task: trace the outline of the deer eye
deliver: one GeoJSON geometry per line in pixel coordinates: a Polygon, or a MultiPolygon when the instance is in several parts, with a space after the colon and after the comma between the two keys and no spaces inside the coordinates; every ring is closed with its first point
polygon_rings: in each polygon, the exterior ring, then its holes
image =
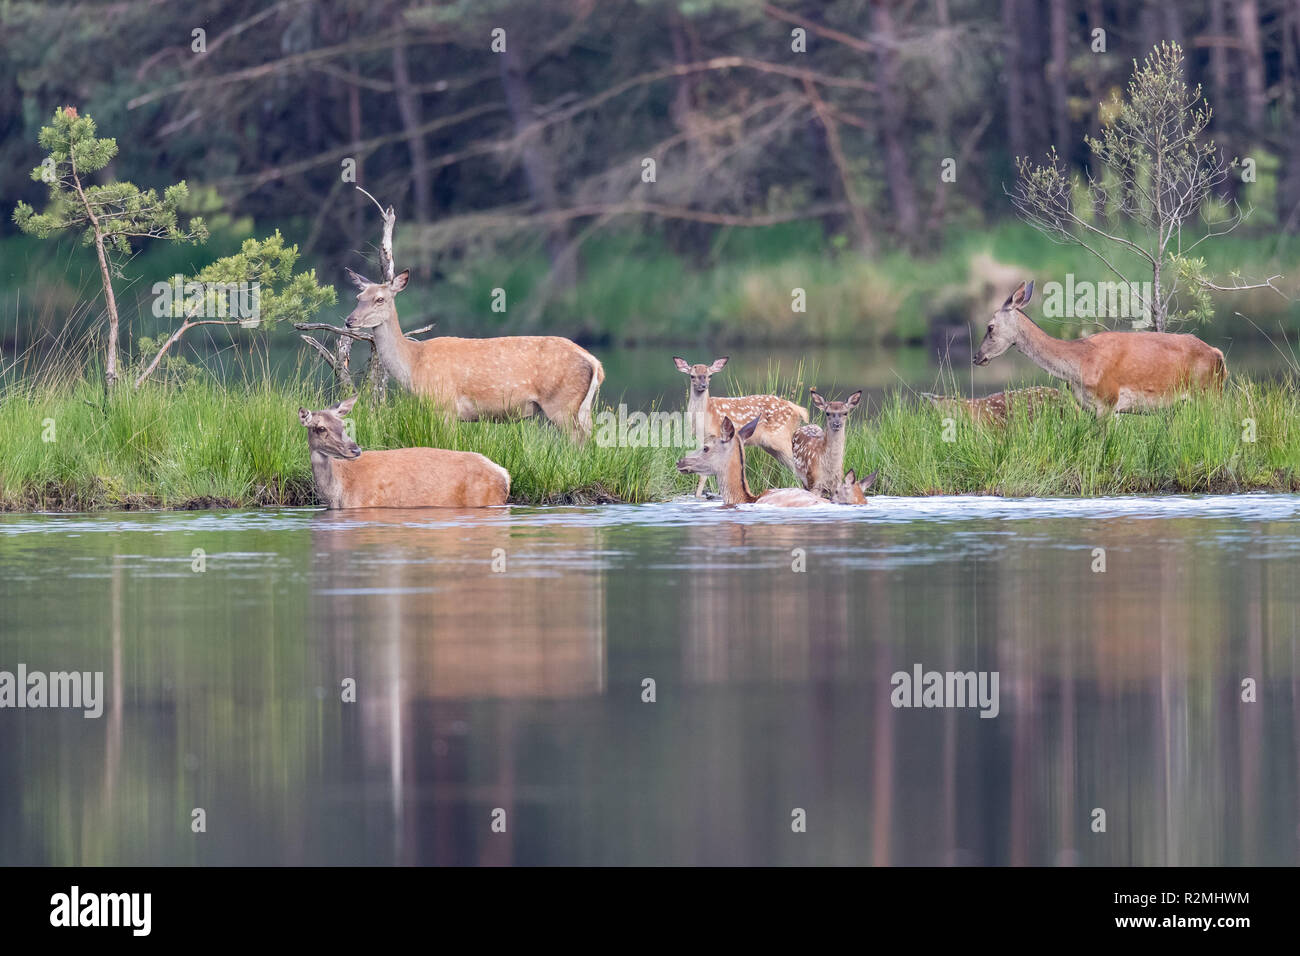
{"type": "Polygon", "coordinates": [[[994,330],[994,326],[991,322],[988,327],[987,331],[991,333],[994,330]]]}

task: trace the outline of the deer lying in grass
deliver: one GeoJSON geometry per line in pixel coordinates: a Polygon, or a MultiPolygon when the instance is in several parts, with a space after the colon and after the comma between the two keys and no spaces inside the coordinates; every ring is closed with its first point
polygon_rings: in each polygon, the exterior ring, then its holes
{"type": "Polygon", "coordinates": [[[863,505],[869,503],[865,493],[874,483],[879,473],[878,469],[858,482],[854,470],[850,469],[844,476],[842,480],[834,490],[832,501],[838,504],[863,505]]]}
{"type": "Polygon", "coordinates": [[[861,389],[852,393],[846,401],[827,402],[813,387],[811,391],[813,404],[826,415],[826,431],[817,425],[806,425],[798,429],[793,436],[792,447],[795,464],[795,473],[803,487],[820,495],[830,497],[839,485],[843,476],[843,463],[847,429],[847,416],[861,402],[861,389]]]}
{"type": "MultiPolygon", "coordinates": [[[[709,380],[727,364],[728,357],[717,358],[711,365],[690,365],[685,359],[674,356],[673,360],[678,370],[690,378],[688,390],[687,421],[694,430],[697,440],[703,441],[706,436],[720,434],[722,420],[728,417],[735,421],[747,422],[757,418],[758,424],[744,443],[763,449],[791,470],[795,470],[793,447],[794,433],[801,423],[808,421],[808,410],[774,395],[754,395],[735,397],[709,397],[709,380]]],[[[708,476],[702,473],[695,493],[698,498],[703,493],[708,476]]]]}
{"type": "Polygon", "coordinates": [[[349,269],[348,274],[359,289],[357,306],[345,321],[348,329],[373,329],[375,351],[390,375],[408,390],[431,398],[463,420],[495,420],[541,413],[573,438],[585,440],[592,430],[592,407],[604,374],[601,362],[574,342],[558,336],[517,336],[476,339],[444,336],[422,341],[406,338],[399,323],[393,298],[407,286],[409,269],[385,283],[373,283],[349,269]]]}
{"type": "Polygon", "coordinates": [[[1080,404],[1100,418],[1115,412],[1140,412],[1162,407],[1188,397],[1193,390],[1222,389],[1227,372],[1223,353],[1193,335],[1156,332],[1104,332],[1073,341],[1059,340],[1045,333],[1021,310],[1032,298],[1033,284],[1022,282],[991,319],[984,338],[972,361],[980,367],[1014,346],[1050,374],[1067,381],[1080,404]]]}
{"type": "Polygon", "coordinates": [[[756,497],[750,490],[745,473],[745,458],[743,446],[757,428],[759,419],[755,418],[738,431],[734,427],[730,417],[724,416],[718,433],[706,437],[701,448],[676,462],[679,472],[716,477],[725,505],[753,503],[783,507],[802,507],[828,504],[824,498],[803,489],[791,488],[771,489],[756,497]]]}
{"type": "Polygon", "coordinates": [[[426,448],[407,448],[365,452],[345,434],[343,420],[357,400],[355,396],[327,409],[315,411],[299,408],[300,421],[307,429],[312,474],[318,494],[329,509],[386,507],[397,508],[439,507],[480,507],[506,504],[509,492],[511,475],[503,468],[478,453],[426,448]]]}
{"type": "Polygon", "coordinates": [[[1054,388],[1037,386],[1023,389],[1006,390],[979,398],[967,398],[956,396],[946,396],[929,393],[919,393],[942,411],[962,413],[976,424],[1004,424],[1014,408],[1022,406],[1027,415],[1031,418],[1044,407],[1062,400],[1060,392],[1054,388]]]}

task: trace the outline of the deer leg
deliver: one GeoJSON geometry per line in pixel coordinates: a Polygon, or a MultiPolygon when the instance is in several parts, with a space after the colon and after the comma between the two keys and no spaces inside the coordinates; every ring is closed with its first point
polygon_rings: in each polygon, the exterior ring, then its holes
{"type": "Polygon", "coordinates": [[[534,401],[527,404],[525,408],[538,411],[551,423],[565,434],[571,440],[580,443],[588,438],[588,432],[584,431],[573,409],[563,402],[558,401],[546,402],[534,401]]]}
{"type": "Polygon", "coordinates": [[[699,481],[695,493],[695,497],[698,498],[704,497],[705,487],[709,476],[706,474],[700,474],[699,481]]]}

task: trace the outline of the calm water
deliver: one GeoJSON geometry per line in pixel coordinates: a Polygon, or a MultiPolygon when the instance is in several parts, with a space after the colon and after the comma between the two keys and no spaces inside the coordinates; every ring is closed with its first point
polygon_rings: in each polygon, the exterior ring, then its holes
{"type": "Polygon", "coordinates": [[[103,670],[107,702],[99,720],[60,710],[0,710],[0,864],[494,863],[1293,864],[1300,861],[1300,666],[1300,497],[1245,496],[1085,501],[875,498],[869,507],[792,514],[687,501],[636,507],[329,514],[311,511],[0,517],[0,670],[103,670]],[[1000,711],[988,720],[973,709],[897,709],[890,704],[892,673],[923,669],[998,671],[1000,711]],[[1256,681],[1258,702],[1240,702],[1242,679],[1256,681]],[[190,832],[194,807],[206,810],[207,833],[190,832]],[[1106,810],[1106,833],[1091,832],[1094,807],[1106,810]],[[806,811],[807,833],[792,833],[793,809],[806,811]],[[347,678],[356,680],[357,702],[339,699],[347,678]],[[642,702],[643,679],[655,680],[656,702],[642,702]],[[1093,573],[1094,549],[1105,548],[1106,572],[1093,573]],[[495,809],[505,810],[506,833],[491,831],[495,809]],[[205,551],[206,571],[192,571],[193,549],[205,551]]]}

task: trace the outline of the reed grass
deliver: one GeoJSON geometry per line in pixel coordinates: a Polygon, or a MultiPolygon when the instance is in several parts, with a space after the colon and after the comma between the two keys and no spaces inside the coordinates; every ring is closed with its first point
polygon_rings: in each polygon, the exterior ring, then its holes
{"type": "MultiPolygon", "coordinates": [[[[1300,393],[1294,380],[1257,382],[1233,377],[1222,396],[1205,395],[1158,413],[1098,421],[1063,394],[1060,406],[1034,415],[1014,414],[1005,426],[978,426],[899,391],[850,425],[845,464],[863,473],[880,468],[875,491],[891,495],[984,494],[1011,496],[1071,496],[1300,490],[1300,393]]],[[[85,511],[105,509],[291,506],[315,504],[306,440],[296,414],[299,405],[317,409],[330,403],[316,386],[252,382],[232,389],[207,378],[183,384],[116,389],[107,399],[93,376],[68,375],[13,383],[0,392],[0,508],[11,511],[85,511]]],[[[575,446],[555,428],[531,419],[497,424],[449,421],[423,400],[401,393],[379,406],[357,403],[355,436],[364,449],[425,446],[478,451],[510,470],[514,503],[533,504],[661,501],[693,490],[694,478],[677,474],[674,463],[688,448],[607,447],[595,441],[575,446]]],[[[764,454],[747,455],[754,489],[794,485],[793,476],[764,454]]],[[[806,369],[772,370],[763,388],[793,397],[805,393],[806,369]]]]}

